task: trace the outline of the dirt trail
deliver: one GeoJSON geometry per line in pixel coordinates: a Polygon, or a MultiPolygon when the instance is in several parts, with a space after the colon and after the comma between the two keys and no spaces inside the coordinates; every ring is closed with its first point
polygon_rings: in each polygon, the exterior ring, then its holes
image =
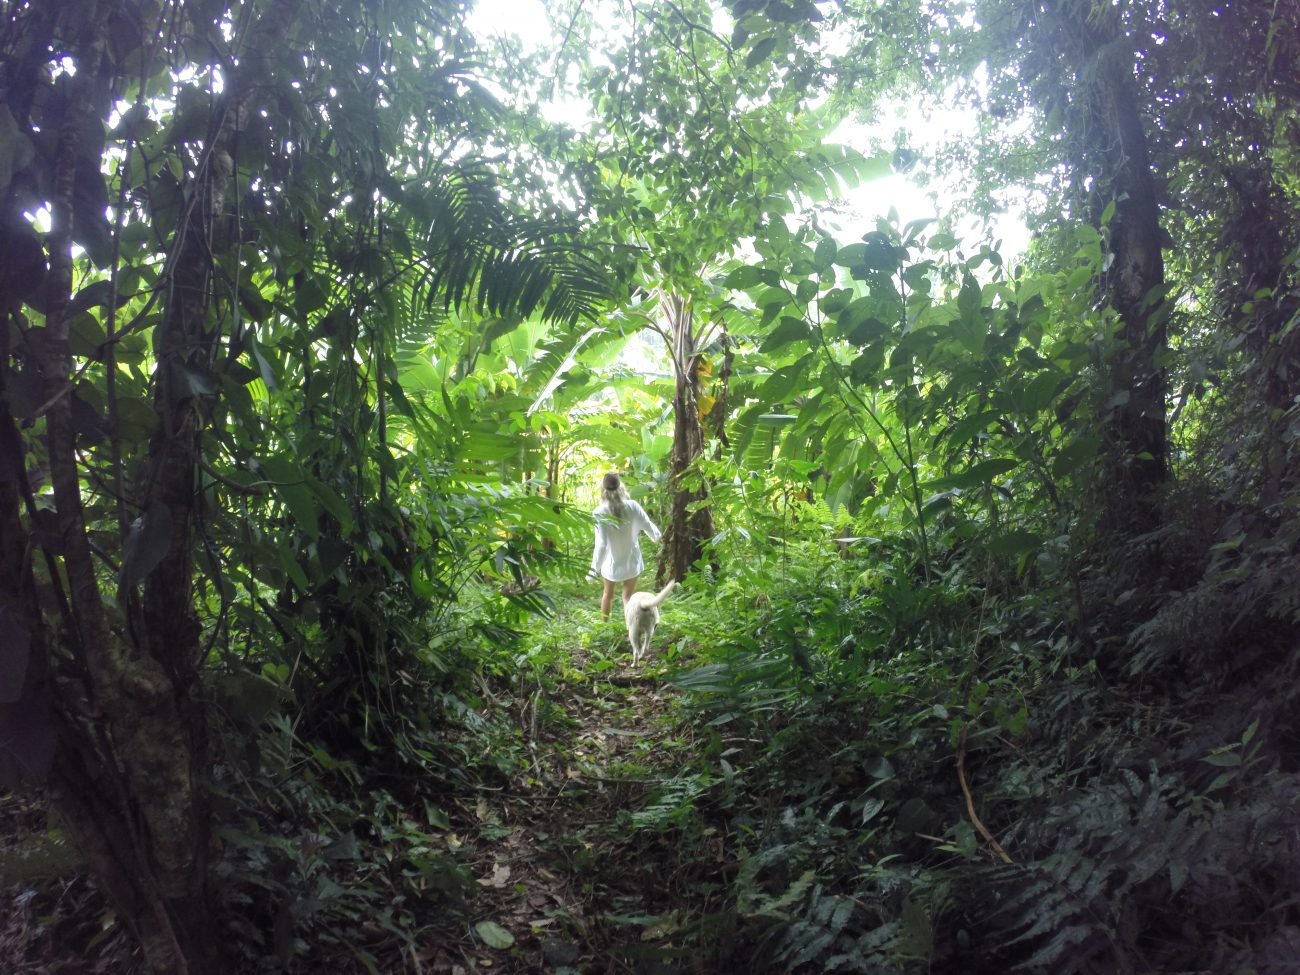
{"type": "Polygon", "coordinates": [[[676,859],[671,844],[653,830],[634,830],[632,817],[649,795],[680,774],[688,761],[690,743],[675,738],[669,715],[673,691],[660,680],[654,663],[610,669],[581,684],[562,685],[547,700],[532,699],[524,710],[525,735],[533,734],[531,771],[505,790],[485,792],[464,811],[478,889],[472,912],[479,946],[466,946],[446,970],[508,972],[595,972],[672,971],[654,960],[665,953],[657,944],[672,928],[676,859]]]}

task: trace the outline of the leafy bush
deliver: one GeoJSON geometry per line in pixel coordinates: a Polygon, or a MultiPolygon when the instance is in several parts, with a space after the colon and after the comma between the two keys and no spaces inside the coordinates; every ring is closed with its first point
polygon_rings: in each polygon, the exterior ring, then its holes
{"type": "MultiPolygon", "coordinates": [[[[1275,971],[1292,937],[1287,905],[1300,847],[1284,824],[1293,814],[1296,693],[1274,682],[1260,686],[1254,669],[1221,668],[1215,681],[1250,701],[1259,721],[1242,720],[1203,679],[1154,684],[1153,662],[1175,652],[1154,640],[1173,623],[1167,606],[1134,630],[1128,683],[1110,684],[1088,650],[1093,631],[1069,623],[1078,604],[1068,578],[1028,588],[1014,575],[997,576],[979,553],[940,555],[947,566],[929,587],[918,585],[906,548],[885,540],[869,551],[897,557],[863,565],[803,547],[794,569],[770,581],[761,609],[735,595],[720,613],[740,623],[702,665],[676,676],[688,709],[710,728],[712,793],[696,798],[697,808],[729,835],[738,866],[730,887],[726,942],[715,947],[715,964],[757,971],[1106,972],[1192,969],[1275,971]],[[1011,860],[999,863],[970,817],[965,791],[1011,860]],[[1190,712],[1204,715],[1199,726],[1183,721],[1190,712]]],[[[1221,556],[1211,555],[1202,591],[1222,582],[1221,556]]],[[[1247,627],[1273,625],[1262,600],[1247,627]]],[[[708,640],[715,628],[700,623],[693,637],[708,640]]]]}

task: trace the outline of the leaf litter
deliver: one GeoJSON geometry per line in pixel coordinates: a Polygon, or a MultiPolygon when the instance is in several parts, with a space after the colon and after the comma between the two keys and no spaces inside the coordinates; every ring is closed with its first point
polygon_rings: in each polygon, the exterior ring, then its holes
{"type": "Polygon", "coordinates": [[[499,972],[631,972],[636,957],[647,957],[646,943],[666,940],[682,928],[684,912],[674,909],[671,850],[663,837],[628,829],[630,818],[657,783],[680,774],[683,761],[672,714],[674,690],[658,681],[652,662],[633,669],[628,661],[614,668],[588,667],[592,662],[582,649],[574,650],[573,669],[592,677],[559,683],[547,700],[550,716],[530,743],[531,764],[504,789],[475,798],[472,812],[477,828],[464,825],[477,883],[473,906],[479,970],[499,972]],[[509,946],[501,945],[500,930],[512,936],[509,946]]]}

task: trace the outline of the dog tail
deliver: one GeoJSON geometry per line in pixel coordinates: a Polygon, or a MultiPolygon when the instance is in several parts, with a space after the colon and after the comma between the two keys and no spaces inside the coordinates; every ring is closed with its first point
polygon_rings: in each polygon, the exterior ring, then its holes
{"type": "Polygon", "coordinates": [[[658,607],[668,596],[677,584],[676,580],[670,580],[666,586],[649,600],[647,600],[647,606],[652,607],[658,607]]]}

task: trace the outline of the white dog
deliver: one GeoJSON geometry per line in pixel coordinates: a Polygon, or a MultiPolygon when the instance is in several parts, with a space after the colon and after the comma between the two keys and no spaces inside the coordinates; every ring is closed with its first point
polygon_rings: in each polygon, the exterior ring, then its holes
{"type": "Polygon", "coordinates": [[[625,605],[625,617],[634,666],[648,650],[656,626],[660,618],[659,606],[668,596],[676,584],[675,580],[669,582],[659,593],[635,592],[631,595],[625,605]]]}

